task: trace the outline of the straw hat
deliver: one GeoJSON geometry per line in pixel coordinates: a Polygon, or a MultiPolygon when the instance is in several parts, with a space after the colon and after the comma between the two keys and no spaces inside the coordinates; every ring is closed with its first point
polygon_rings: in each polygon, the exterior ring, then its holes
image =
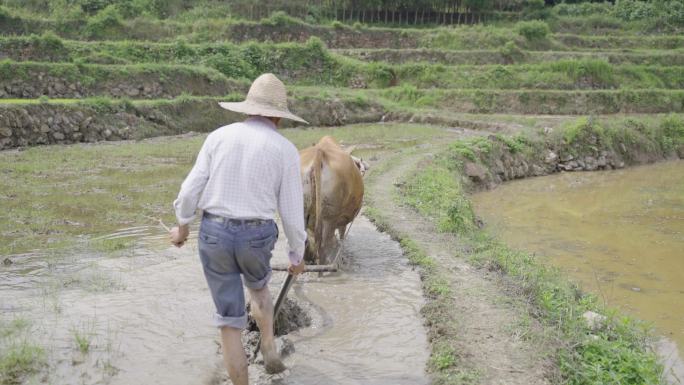
{"type": "Polygon", "coordinates": [[[270,73],[266,73],[258,77],[252,84],[244,101],[240,102],[220,102],[219,105],[225,109],[249,115],[256,115],[268,117],[277,117],[284,118],[308,124],[305,120],[291,113],[288,108],[287,101],[287,96],[285,86],[276,76],[270,73]]]}

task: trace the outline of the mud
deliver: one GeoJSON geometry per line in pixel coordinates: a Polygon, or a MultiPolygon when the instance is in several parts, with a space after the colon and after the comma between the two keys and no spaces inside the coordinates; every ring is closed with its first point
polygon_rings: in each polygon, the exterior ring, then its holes
{"type": "MultiPolygon", "coordinates": [[[[47,362],[42,371],[25,382],[61,384],[220,384],[228,382],[222,363],[218,333],[211,323],[213,307],[197,256],[196,241],[193,237],[182,250],[167,246],[167,236],[156,225],[135,227],[107,235],[103,239],[129,239],[134,246],[111,253],[87,252],[71,255],[50,255],[50,249],[10,257],[14,264],[0,268],[0,307],[3,321],[18,318],[28,319],[32,326],[32,338],[45,349],[47,362]],[[89,349],[84,353],[77,348],[76,334],[89,341],[89,349]]],[[[251,383],[264,384],[424,384],[428,382],[424,370],[428,355],[426,338],[419,312],[422,298],[418,276],[408,265],[398,245],[387,236],[378,232],[364,217],[355,222],[344,246],[341,272],[323,275],[307,274],[300,277],[291,290],[279,323],[277,345],[289,370],[277,376],[266,375],[258,358],[250,367],[251,383]]],[[[276,246],[272,263],[286,263],[285,240],[282,236],[276,246]]],[[[272,295],[276,296],[286,273],[275,272],[270,286],[272,295]]],[[[252,347],[259,334],[253,331],[245,334],[245,342],[252,347]]]]}
{"type": "MultiPolygon", "coordinates": [[[[291,332],[300,328],[310,326],[312,321],[310,316],[297,301],[289,298],[286,298],[275,321],[275,336],[281,336],[286,335],[291,332]]],[[[259,331],[256,321],[249,312],[251,307],[249,303],[246,306],[248,314],[248,325],[246,329],[246,333],[259,331]]],[[[273,293],[275,297],[277,293],[273,293]]]]}

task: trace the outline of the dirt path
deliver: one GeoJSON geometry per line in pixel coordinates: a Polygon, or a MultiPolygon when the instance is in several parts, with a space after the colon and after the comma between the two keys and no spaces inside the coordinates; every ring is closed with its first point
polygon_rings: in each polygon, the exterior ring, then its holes
{"type": "Polygon", "coordinates": [[[523,301],[505,294],[505,287],[498,274],[476,269],[466,262],[467,250],[454,235],[439,233],[432,223],[408,207],[404,207],[395,199],[397,191],[396,185],[415,169],[417,163],[440,148],[425,147],[408,153],[400,153],[384,161],[381,172],[371,177],[367,186],[369,203],[378,210],[390,225],[394,232],[411,238],[430,256],[436,259],[440,271],[448,271],[445,275],[454,295],[452,308],[447,309],[447,319],[456,321],[456,334],[450,343],[458,357],[459,372],[464,373],[464,383],[478,382],[482,384],[548,384],[551,366],[544,356],[544,351],[534,340],[530,318],[523,301]]]}

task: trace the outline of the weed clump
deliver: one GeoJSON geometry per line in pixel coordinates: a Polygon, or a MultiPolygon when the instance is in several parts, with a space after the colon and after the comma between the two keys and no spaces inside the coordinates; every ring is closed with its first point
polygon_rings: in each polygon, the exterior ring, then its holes
{"type": "Polygon", "coordinates": [[[290,16],[286,13],[282,11],[276,11],[271,14],[270,17],[261,20],[261,24],[274,27],[282,27],[298,25],[302,25],[303,23],[302,21],[290,16]]]}
{"type": "Polygon", "coordinates": [[[26,376],[36,373],[45,363],[45,353],[43,349],[32,342],[29,338],[31,326],[27,320],[19,318],[8,322],[4,322],[0,321],[0,385],[11,385],[20,384],[26,376]]]}
{"type": "Polygon", "coordinates": [[[122,18],[116,6],[110,5],[100,11],[95,15],[93,17],[89,18],[85,28],[85,35],[91,38],[101,38],[115,33],[119,30],[123,28],[123,23],[122,18]]]}
{"type": "Polygon", "coordinates": [[[546,22],[537,20],[531,21],[521,21],[516,24],[515,28],[518,34],[523,37],[528,41],[533,42],[542,40],[546,38],[551,32],[549,26],[546,22]]]}

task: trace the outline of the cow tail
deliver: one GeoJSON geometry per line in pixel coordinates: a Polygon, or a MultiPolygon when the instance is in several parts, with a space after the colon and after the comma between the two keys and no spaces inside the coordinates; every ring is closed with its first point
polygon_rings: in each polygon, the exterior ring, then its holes
{"type": "Polygon", "coordinates": [[[320,149],[316,149],[316,153],[314,157],[312,177],[313,177],[312,183],[313,191],[313,203],[315,210],[314,239],[316,244],[316,256],[319,263],[322,249],[322,201],[321,188],[323,153],[320,149]]]}

